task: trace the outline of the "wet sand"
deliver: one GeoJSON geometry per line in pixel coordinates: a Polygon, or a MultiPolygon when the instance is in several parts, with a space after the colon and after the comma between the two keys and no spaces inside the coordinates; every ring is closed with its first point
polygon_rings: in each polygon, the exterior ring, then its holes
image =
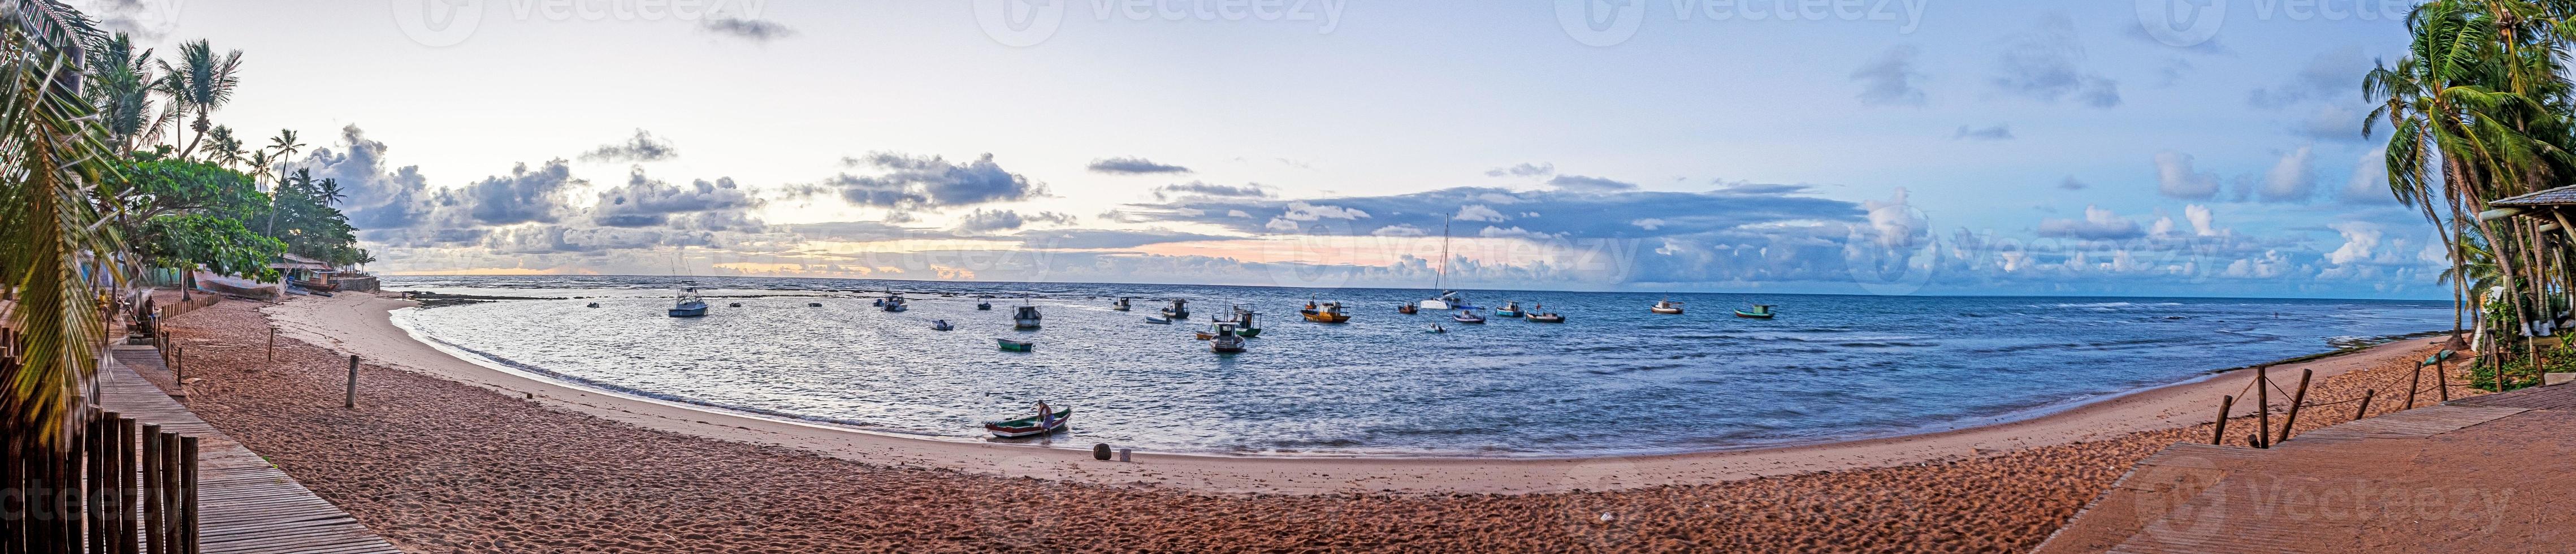
{"type": "MultiPolygon", "coordinates": [[[[189,354],[197,410],[399,544],[417,550],[779,551],[1064,549],[1085,550],[1767,550],[1970,551],[2028,549],[2138,460],[2173,441],[2206,439],[2218,396],[2242,391],[2244,379],[2230,375],[2150,390],[2023,422],[1904,438],[1735,452],[1593,459],[1271,458],[1138,453],[1135,463],[1091,461],[1088,450],[926,439],[720,413],[568,387],[468,363],[412,340],[384,319],[401,301],[346,294],[332,299],[300,298],[269,309],[285,333],[275,364],[260,357],[269,321],[251,302],[225,302],[170,322],[189,354]],[[359,411],[339,408],[345,351],[364,355],[359,411]]],[[[2307,364],[2323,378],[2310,404],[2337,401],[2361,388],[2402,391],[2405,370],[2430,347],[2417,339],[2307,364]]],[[[2302,414],[2301,429],[2349,420],[2350,404],[2302,414]]],[[[2372,411],[2396,409],[2385,393],[2372,411]]]]}

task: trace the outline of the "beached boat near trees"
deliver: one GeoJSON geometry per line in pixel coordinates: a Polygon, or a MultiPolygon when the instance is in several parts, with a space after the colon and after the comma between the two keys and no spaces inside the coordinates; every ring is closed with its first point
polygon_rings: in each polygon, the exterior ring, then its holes
{"type": "Polygon", "coordinates": [[[1036,415],[1019,419],[983,422],[984,428],[993,435],[1004,438],[1017,438],[1057,432],[1067,428],[1073,408],[1056,409],[1052,410],[1043,402],[1038,402],[1036,415]]]}

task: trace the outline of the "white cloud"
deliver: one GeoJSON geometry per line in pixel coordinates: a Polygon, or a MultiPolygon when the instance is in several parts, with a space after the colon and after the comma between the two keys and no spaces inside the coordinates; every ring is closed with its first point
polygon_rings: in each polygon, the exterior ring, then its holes
{"type": "Polygon", "coordinates": [[[2333,224],[2328,226],[2340,232],[2345,241],[2341,247],[2327,254],[2326,258],[2332,263],[2340,265],[2371,261],[2384,236],[2384,231],[2379,225],[2367,222],[2352,221],[2333,224]]]}
{"type": "Polygon", "coordinates": [[[2216,236],[2221,232],[2213,227],[2213,215],[2210,209],[2203,205],[2194,204],[2185,206],[2185,217],[2191,223],[2195,236],[2216,236]]]}
{"type": "Polygon", "coordinates": [[[1469,205],[1461,208],[1458,213],[1453,216],[1454,219],[1464,221],[1475,221],[1498,222],[1507,221],[1509,217],[1485,205],[1469,205]]]}
{"type": "Polygon", "coordinates": [[[2351,177],[2339,194],[2341,201],[2352,203],[2393,203],[2396,199],[2389,186],[2385,146],[2365,151],[2357,161],[2351,177]]]}
{"type": "Polygon", "coordinates": [[[1291,202],[1286,207],[1286,211],[1280,218],[1297,221],[1314,221],[1327,218],[1334,219],[1353,220],[1371,217],[1366,211],[1327,205],[1316,205],[1303,202],[1291,202]]]}
{"type": "Polygon", "coordinates": [[[1655,230],[1666,224],[1666,221],[1658,218],[1645,218],[1631,221],[1631,224],[1649,231],[1655,230]]]}
{"type": "Polygon", "coordinates": [[[2313,174],[2313,149],[2309,146],[2303,146],[2284,155],[2266,174],[2260,193],[2261,199],[2268,202],[2304,202],[2313,196],[2315,181],[2313,174]]]}
{"type": "Polygon", "coordinates": [[[2157,154],[2154,161],[2157,169],[2160,187],[2159,192],[2168,197],[2191,200],[2205,200],[2213,197],[2219,192],[2219,180],[2214,174],[2194,172],[2193,159],[2190,155],[2168,151],[2157,154]]]}

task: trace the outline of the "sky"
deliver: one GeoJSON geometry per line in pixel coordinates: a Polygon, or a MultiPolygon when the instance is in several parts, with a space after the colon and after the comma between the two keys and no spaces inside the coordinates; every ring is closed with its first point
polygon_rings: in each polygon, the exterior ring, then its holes
{"type": "Polygon", "coordinates": [[[260,140],[291,128],[310,146],[291,165],[340,182],[376,272],[730,275],[1369,287],[1920,294],[2441,298],[2439,247],[2420,213],[2390,200],[2359,79],[2376,61],[2402,56],[2406,3],[2369,0],[2125,0],[2105,2],[1890,0],[1574,0],[1497,3],[1369,0],[260,0],[105,0],[74,4],[165,52],[190,39],[244,52],[240,88],[213,120],[260,140]]]}

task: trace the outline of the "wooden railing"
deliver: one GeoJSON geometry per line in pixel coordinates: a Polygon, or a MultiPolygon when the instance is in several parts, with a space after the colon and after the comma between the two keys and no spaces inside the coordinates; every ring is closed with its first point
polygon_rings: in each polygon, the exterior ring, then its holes
{"type": "MultiPolygon", "coordinates": [[[[0,516],[0,554],[70,553],[193,554],[198,551],[198,438],[163,431],[161,426],[92,407],[83,407],[75,415],[83,422],[54,446],[39,445],[25,437],[9,437],[0,451],[0,516]]],[[[0,353],[0,366],[17,367],[16,358],[0,353]]],[[[14,335],[0,329],[0,344],[14,335]]]]}

